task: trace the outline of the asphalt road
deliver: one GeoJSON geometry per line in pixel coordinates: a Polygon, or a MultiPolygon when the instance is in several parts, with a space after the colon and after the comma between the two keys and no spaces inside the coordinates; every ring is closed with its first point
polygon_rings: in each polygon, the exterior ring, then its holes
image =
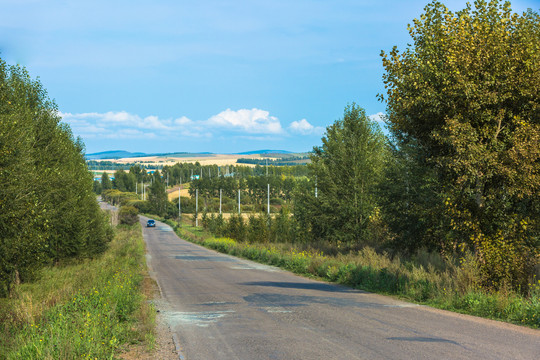
{"type": "Polygon", "coordinates": [[[181,348],[180,357],[189,360],[240,359],[244,360],[267,359],[509,359],[540,359],[540,331],[410,304],[390,298],[303,278],[278,269],[211,251],[178,238],[169,226],[158,222],[156,228],[145,228],[147,218],[141,217],[148,254],[148,264],[162,291],[164,301],[160,305],[181,348]]]}

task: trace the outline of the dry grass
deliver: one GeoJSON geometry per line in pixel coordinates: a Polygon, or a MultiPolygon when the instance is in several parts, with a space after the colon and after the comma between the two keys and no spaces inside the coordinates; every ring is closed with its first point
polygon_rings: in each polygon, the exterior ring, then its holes
{"type": "MultiPolygon", "coordinates": [[[[176,186],[170,189],[167,189],[168,196],[168,200],[171,201],[178,198],[178,186],[176,186]]],[[[182,197],[189,197],[189,188],[184,185],[183,185],[181,190],[180,192],[182,197]]]]}

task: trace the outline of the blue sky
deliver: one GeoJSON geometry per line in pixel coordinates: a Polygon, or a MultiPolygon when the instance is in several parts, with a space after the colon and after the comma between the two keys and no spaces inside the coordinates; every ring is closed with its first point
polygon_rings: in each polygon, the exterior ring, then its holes
{"type": "MultiPolygon", "coordinates": [[[[203,152],[228,153],[264,149],[279,149],[299,152],[308,151],[318,145],[326,127],[341,117],[347,103],[355,102],[376,118],[385,111],[385,104],[377,102],[376,95],[384,90],[381,78],[383,71],[380,55],[381,50],[388,51],[395,45],[404,50],[409,39],[406,25],[420,15],[428,1],[300,0],[221,0],[98,0],[86,1],[64,0],[0,0],[0,56],[9,63],[25,65],[33,77],[38,76],[76,136],[81,136],[89,153],[116,149],[147,152],[203,152]]],[[[539,11],[539,0],[512,1],[513,10],[520,13],[529,8],[539,11]]],[[[463,9],[466,1],[442,1],[453,11],[463,9]]]]}

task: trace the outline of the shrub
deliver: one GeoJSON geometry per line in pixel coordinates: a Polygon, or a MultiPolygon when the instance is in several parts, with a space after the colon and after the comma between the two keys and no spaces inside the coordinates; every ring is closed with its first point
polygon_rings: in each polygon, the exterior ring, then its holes
{"type": "Polygon", "coordinates": [[[120,224],[133,225],[137,223],[138,221],[138,209],[133,206],[122,206],[119,211],[119,220],[120,224]]]}

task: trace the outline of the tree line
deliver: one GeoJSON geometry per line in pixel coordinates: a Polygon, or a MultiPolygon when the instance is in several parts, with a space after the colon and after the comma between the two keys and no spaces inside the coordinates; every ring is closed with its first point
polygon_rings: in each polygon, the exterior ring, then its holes
{"type": "Polygon", "coordinates": [[[255,164],[263,166],[267,164],[278,166],[286,166],[303,165],[308,163],[310,159],[309,155],[303,156],[291,156],[275,159],[263,159],[243,158],[239,158],[236,163],[243,164],[255,164]]]}
{"type": "Polygon", "coordinates": [[[87,168],[84,157],[84,145],[80,139],[75,139],[68,125],[62,123],[55,103],[48,98],[46,91],[38,80],[34,80],[23,67],[9,65],[0,58],[0,184],[0,275],[0,297],[11,293],[14,285],[32,278],[40,267],[59,263],[67,259],[92,257],[102,252],[112,236],[112,231],[92,192],[92,176],[87,168]]]}
{"type": "Polygon", "coordinates": [[[154,165],[135,163],[117,163],[110,161],[91,160],[87,160],[87,165],[90,170],[129,170],[133,166],[138,166],[142,168],[149,169],[162,169],[164,165],[154,165]]]}

